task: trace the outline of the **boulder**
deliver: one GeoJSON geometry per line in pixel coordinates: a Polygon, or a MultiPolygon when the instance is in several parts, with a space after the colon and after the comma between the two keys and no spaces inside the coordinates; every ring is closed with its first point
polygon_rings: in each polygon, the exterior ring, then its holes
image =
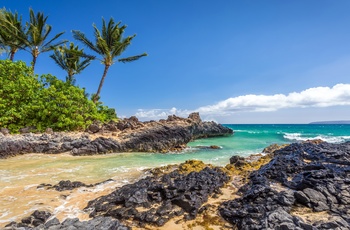
{"type": "Polygon", "coordinates": [[[188,118],[194,122],[197,123],[201,123],[202,121],[198,112],[194,112],[190,114],[189,114],[188,118]]]}
{"type": "Polygon", "coordinates": [[[96,123],[91,124],[88,128],[88,132],[95,133],[99,132],[100,130],[100,126],[96,123]]]}
{"type": "Polygon", "coordinates": [[[48,134],[53,134],[54,132],[52,128],[46,128],[45,133],[48,134]]]}
{"type": "Polygon", "coordinates": [[[22,134],[30,133],[36,131],[36,127],[34,126],[30,126],[28,127],[21,128],[20,127],[19,132],[22,134]]]}
{"type": "Polygon", "coordinates": [[[4,135],[8,135],[10,133],[8,129],[6,128],[2,128],[0,129],[0,133],[2,133],[4,135]]]}

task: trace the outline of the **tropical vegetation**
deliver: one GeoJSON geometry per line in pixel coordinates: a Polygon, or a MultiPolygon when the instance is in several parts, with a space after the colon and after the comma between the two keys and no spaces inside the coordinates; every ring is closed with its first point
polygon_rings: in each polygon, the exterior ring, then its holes
{"type": "Polygon", "coordinates": [[[55,61],[57,65],[67,72],[66,81],[70,83],[70,84],[74,84],[75,80],[74,75],[81,73],[90,63],[95,57],[91,55],[88,55],[84,53],[83,49],[79,49],[79,47],[74,45],[74,43],[70,43],[70,45],[68,48],[66,45],[62,46],[59,47],[54,50],[54,54],[50,55],[51,58],[55,61]]]}
{"type": "Polygon", "coordinates": [[[58,33],[49,38],[52,33],[52,26],[47,24],[48,17],[40,12],[36,13],[29,8],[29,22],[22,22],[22,17],[16,12],[12,12],[2,8],[0,12],[0,54],[6,51],[8,60],[0,60],[0,128],[7,128],[14,132],[18,132],[20,128],[32,126],[38,131],[42,131],[48,128],[59,131],[68,130],[79,130],[84,129],[93,122],[97,120],[104,122],[117,119],[115,109],[105,106],[99,99],[102,87],[108,72],[109,67],[117,61],[125,63],[135,61],[148,54],[145,53],[125,58],[118,58],[126,49],[136,35],[122,37],[127,26],[114,22],[112,17],[107,24],[103,18],[101,31],[93,24],[95,42],[88,40],[83,32],[73,30],[73,37],[79,41],[97,54],[99,58],[86,53],[71,41],[67,47],[66,40],[57,41],[65,32],[58,33]],[[96,93],[90,100],[84,88],[75,85],[75,76],[85,70],[94,59],[100,60],[104,64],[105,68],[96,93]],[[34,71],[38,56],[42,53],[52,51],[50,56],[57,65],[67,73],[65,82],[49,74],[38,76],[34,71]],[[22,61],[14,61],[15,54],[23,49],[31,54],[32,58],[31,67],[22,61]]]}
{"type": "Polygon", "coordinates": [[[19,129],[25,127],[35,127],[36,130],[43,131],[47,128],[51,128],[58,131],[75,130],[82,130],[95,121],[95,120],[106,121],[116,118],[115,113],[111,114],[114,110],[105,106],[97,105],[86,97],[85,90],[69,83],[58,79],[50,74],[39,76],[33,74],[32,68],[28,66],[22,61],[13,62],[9,60],[0,60],[0,76],[2,84],[0,84],[0,127],[8,128],[13,132],[18,132],[19,129]]]}
{"type": "Polygon", "coordinates": [[[32,9],[30,9],[30,21],[27,25],[28,29],[26,35],[26,39],[24,40],[25,46],[32,56],[32,67],[34,71],[37,58],[41,53],[50,51],[67,41],[60,41],[54,44],[53,42],[61,36],[65,32],[61,32],[57,34],[52,38],[48,42],[48,37],[52,29],[52,26],[47,24],[46,23],[48,17],[43,15],[43,13],[39,12],[36,15],[32,9]]]}
{"type": "Polygon", "coordinates": [[[22,17],[18,15],[18,13],[17,12],[13,13],[10,11],[6,11],[5,9],[1,9],[0,12],[0,27],[1,25],[0,34],[0,41],[1,47],[3,51],[7,51],[9,55],[9,58],[12,62],[13,60],[16,52],[20,49],[24,49],[25,45],[26,34],[26,30],[24,26],[22,24],[22,17]]]}
{"type": "MultiPolygon", "coordinates": [[[[104,65],[104,71],[97,91],[92,101],[96,102],[99,98],[101,90],[108,72],[110,66],[115,63],[115,58],[120,56],[126,49],[130,45],[132,40],[136,35],[128,36],[124,38],[123,33],[127,26],[125,25],[121,25],[121,22],[116,23],[111,17],[107,25],[104,19],[102,19],[102,28],[101,32],[93,23],[95,42],[93,42],[87,38],[85,34],[77,30],[73,30],[73,37],[101,56],[100,60],[104,65]]],[[[125,63],[134,61],[139,59],[143,57],[148,55],[144,53],[139,55],[123,58],[117,59],[117,61],[125,63]]]]}

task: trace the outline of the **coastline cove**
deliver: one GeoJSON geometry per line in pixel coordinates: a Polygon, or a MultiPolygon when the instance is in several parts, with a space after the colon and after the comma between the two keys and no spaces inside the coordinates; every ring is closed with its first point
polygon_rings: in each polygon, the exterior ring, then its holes
{"type": "MultiPolygon", "coordinates": [[[[80,229],[100,229],[104,226],[108,229],[148,228],[171,229],[212,228],[265,229],[288,225],[290,229],[307,228],[325,229],[330,225],[345,229],[349,227],[349,218],[345,210],[347,188],[346,183],[349,146],[347,142],[346,130],[328,126],[312,133],[312,128],[302,129],[296,125],[260,125],[223,125],[234,130],[234,136],[226,133],[221,138],[217,131],[212,138],[202,139],[190,138],[188,145],[180,145],[165,154],[153,153],[166,151],[135,152],[90,155],[80,154],[74,156],[67,151],[61,154],[26,154],[0,160],[0,169],[2,174],[0,198],[4,205],[1,209],[0,226],[6,229],[66,229],[70,226],[80,229]],[[308,175],[323,175],[323,179],[319,182],[307,182],[308,175]],[[329,178],[339,178],[332,185],[339,194],[335,196],[329,188],[329,178]],[[249,211],[244,215],[237,210],[262,210],[258,219],[249,211]],[[288,139],[292,136],[314,140],[297,144],[290,144],[296,141],[300,142],[305,140],[288,139]],[[321,141],[319,137],[327,138],[344,144],[332,144],[321,141]],[[278,143],[277,148],[263,151],[263,147],[278,143]],[[332,201],[319,199],[330,194],[335,197],[332,201]],[[273,176],[277,169],[284,173],[273,176]],[[286,156],[293,156],[291,163],[286,156]],[[280,169],[281,164],[288,167],[280,169]],[[261,223],[268,223],[267,227],[261,223]]],[[[156,123],[165,125],[174,121],[191,124],[191,132],[199,137],[211,137],[199,129],[203,124],[199,117],[183,119],[172,116],[165,120],[156,123]]],[[[98,133],[86,133],[91,141],[101,136],[107,139],[120,137],[119,132],[116,136],[100,124],[98,133]]],[[[129,126],[141,123],[132,118],[125,120],[126,129],[134,130],[129,126]]],[[[26,138],[46,138],[44,134],[22,134],[26,138]]],[[[72,133],[69,138],[81,138],[81,134],[72,133]]],[[[142,130],[149,131],[143,125],[142,130]]],[[[46,134],[49,137],[58,134],[46,134]]],[[[172,139],[172,143],[179,143],[172,139]]]]}

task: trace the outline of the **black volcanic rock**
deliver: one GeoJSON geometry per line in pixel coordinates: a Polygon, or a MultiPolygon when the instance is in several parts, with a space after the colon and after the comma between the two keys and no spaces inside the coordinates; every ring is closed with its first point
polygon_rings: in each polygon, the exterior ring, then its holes
{"type": "Polygon", "coordinates": [[[61,223],[56,217],[49,219],[52,214],[45,211],[38,211],[38,210],[29,216],[23,219],[20,223],[13,222],[5,226],[4,230],[86,230],[90,229],[117,230],[131,230],[131,228],[126,226],[122,224],[117,220],[111,217],[99,217],[86,221],[81,221],[77,218],[70,218],[66,219],[61,223]]]}
{"type": "Polygon", "coordinates": [[[95,184],[86,184],[82,182],[78,181],[74,181],[72,182],[69,180],[63,180],[59,182],[59,183],[55,185],[47,184],[43,183],[36,187],[39,188],[54,189],[57,191],[61,191],[72,190],[76,188],[83,187],[92,187],[114,181],[113,179],[109,179],[95,184]]]}
{"type": "Polygon", "coordinates": [[[175,216],[184,215],[184,219],[191,219],[195,218],[200,208],[208,199],[212,195],[218,192],[219,188],[223,186],[230,178],[218,168],[211,169],[207,167],[199,172],[192,172],[186,175],[182,174],[177,170],[159,177],[148,177],[133,184],[129,184],[122,187],[110,194],[96,199],[89,202],[85,210],[91,212],[90,217],[105,216],[110,216],[119,219],[130,219],[138,222],[140,226],[147,224],[152,224],[160,226],[164,225],[168,220],[175,216]]]}
{"type": "MultiPolygon", "coordinates": [[[[292,144],[280,150],[274,152],[274,157],[270,162],[251,174],[249,183],[239,189],[242,195],[239,199],[224,202],[219,209],[221,215],[229,222],[241,229],[350,229],[350,142],[341,144],[317,143],[310,143],[302,143],[292,144]],[[300,208],[310,209],[310,212],[318,212],[327,211],[328,220],[321,220],[313,222],[306,222],[302,219],[293,213],[293,209],[300,208]],[[276,185],[281,188],[276,190],[276,185]]],[[[237,158],[232,159],[236,163],[237,158]]]]}
{"type": "Polygon", "coordinates": [[[39,135],[28,133],[20,135],[7,135],[0,138],[0,158],[6,158],[20,154],[31,153],[57,153],[70,152],[74,155],[85,155],[102,154],[112,152],[164,152],[183,149],[188,142],[195,139],[202,138],[230,135],[234,134],[232,130],[214,122],[202,122],[198,114],[190,114],[189,118],[181,118],[173,115],[168,121],[160,122],[141,122],[135,117],[122,120],[117,123],[111,122],[105,125],[95,124],[91,125],[88,129],[90,133],[111,132],[118,130],[118,137],[114,138],[100,136],[94,139],[90,139],[89,136],[83,133],[80,137],[62,133],[43,134],[39,135]]]}

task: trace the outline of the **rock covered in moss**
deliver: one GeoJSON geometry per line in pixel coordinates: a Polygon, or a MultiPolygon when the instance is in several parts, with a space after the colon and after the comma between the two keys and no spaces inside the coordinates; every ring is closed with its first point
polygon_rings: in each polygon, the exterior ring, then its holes
{"type": "Polygon", "coordinates": [[[290,144],[271,144],[271,145],[263,149],[262,153],[268,153],[272,154],[276,151],[281,149],[289,145],[290,144]]]}

